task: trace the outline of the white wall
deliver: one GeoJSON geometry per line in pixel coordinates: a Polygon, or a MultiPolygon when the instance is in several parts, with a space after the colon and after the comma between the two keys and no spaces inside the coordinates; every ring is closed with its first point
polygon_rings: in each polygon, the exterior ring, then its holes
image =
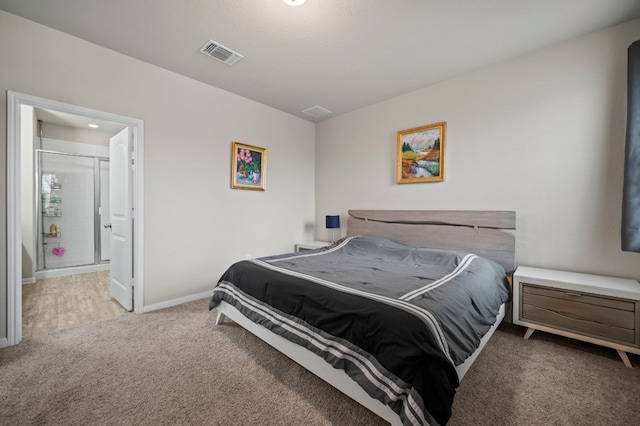
{"type": "MultiPolygon", "coordinates": [[[[640,254],[620,251],[620,231],[623,163],[626,114],[626,70],[628,45],[640,38],[640,19],[546,48],[510,61],[435,85],[322,122],[316,128],[316,218],[329,214],[341,214],[344,220],[348,209],[503,209],[517,211],[517,263],[525,265],[640,278],[640,254]],[[396,131],[440,121],[447,121],[445,182],[396,185],[396,131]]],[[[322,229],[317,237],[325,237],[322,229]]]]}
{"type": "Polygon", "coordinates": [[[22,254],[22,279],[23,283],[35,283],[36,256],[35,258],[35,219],[34,214],[35,210],[34,205],[35,200],[34,187],[34,156],[32,153],[34,149],[35,126],[34,107],[23,105],[21,108],[21,115],[22,119],[20,133],[21,141],[21,145],[27,154],[21,157],[21,179],[22,183],[21,212],[22,254]]]}
{"type": "MultiPolygon", "coordinates": [[[[0,117],[6,117],[6,91],[9,90],[143,120],[145,133],[145,306],[209,291],[229,264],[250,254],[257,256],[293,250],[293,242],[312,239],[315,205],[314,124],[247,99],[198,82],[9,14],[0,11],[0,117]],[[230,190],[231,144],[234,140],[267,148],[268,166],[266,177],[267,191],[230,190]]],[[[6,256],[0,256],[0,338],[6,335],[6,256]]],[[[6,211],[6,172],[0,174],[0,211],[6,211]]],[[[6,214],[0,216],[0,244],[6,249],[6,214]]],[[[233,73],[233,68],[211,62],[212,72],[233,73]]],[[[0,121],[0,135],[6,147],[6,119],[0,121]]],[[[6,149],[0,151],[0,164],[6,167],[6,149]]]]}
{"type": "Polygon", "coordinates": [[[111,133],[99,130],[78,128],[66,126],[48,122],[43,122],[43,136],[48,138],[74,142],[82,144],[99,145],[108,147],[110,138],[118,132],[111,133]]]}

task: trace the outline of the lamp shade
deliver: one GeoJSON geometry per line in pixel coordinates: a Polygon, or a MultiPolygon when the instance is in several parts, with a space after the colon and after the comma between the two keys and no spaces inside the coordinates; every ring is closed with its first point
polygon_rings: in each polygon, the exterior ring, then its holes
{"type": "Polygon", "coordinates": [[[326,218],[326,228],[331,229],[340,228],[340,216],[338,215],[327,215],[326,218]]]}

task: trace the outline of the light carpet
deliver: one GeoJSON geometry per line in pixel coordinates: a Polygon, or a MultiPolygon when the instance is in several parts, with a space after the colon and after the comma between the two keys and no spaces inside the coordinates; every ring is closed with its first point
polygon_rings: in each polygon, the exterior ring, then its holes
{"type": "MultiPolygon", "coordinates": [[[[223,326],[214,326],[215,314],[207,310],[207,299],[141,315],[131,314],[42,336],[27,338],[17,346],[0,349],[0,423],[10,425],[48,424],[53,425],[150,425],[179,424],[204,425],[385,425],[384,421],[325,383],[229,320],[223,326]]],[[[528,342],[522,339],[523,329],[505,323],[498,330],[463,381],[456,397],[451,425],[640,425],[640,369],[627,369],[612,350],[537,332],[528,342]]],[[[632,363],[639,365],[639,357],[632,356],[632,363]]]]}

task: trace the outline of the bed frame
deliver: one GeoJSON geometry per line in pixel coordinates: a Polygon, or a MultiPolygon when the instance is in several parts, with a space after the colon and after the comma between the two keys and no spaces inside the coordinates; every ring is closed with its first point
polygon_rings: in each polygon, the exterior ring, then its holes
{"type": "MultiPolygon", "coordinates": [[[[509,211],[420,211],[398,210],[350,210],[347,225],[347,236],[364,235],[385,237],[417,246],[465,250],[498,262],[510,274],[515,268],[515,212],[509,211]]],[[[216,325],[222,324],[226,316],[331,385],[367,408],[393,425],[402,425],[399,416],[387,406],[370,396],[342,370],[336,369],[319,356],[249,320],[236,309],[224,301],[216,309],[218,313],[216,325]]],[[[487,334],[482,338],[479,348],[463,363],[455,368],[461,381],[506,314],[503,305],[496,321],[487,334]]]]}

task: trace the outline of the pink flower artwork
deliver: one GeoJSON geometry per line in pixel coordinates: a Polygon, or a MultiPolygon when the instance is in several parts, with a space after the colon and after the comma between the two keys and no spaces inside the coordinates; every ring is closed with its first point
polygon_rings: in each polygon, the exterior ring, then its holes
{"type": "Polygon", "coordinates": [[[247,145],[243,146],[237,142],[233,142],[232,151],[232,188],[247,189],[255,189],[264,190],[264,179],[266,163],[266,149],[247,145]]]}

